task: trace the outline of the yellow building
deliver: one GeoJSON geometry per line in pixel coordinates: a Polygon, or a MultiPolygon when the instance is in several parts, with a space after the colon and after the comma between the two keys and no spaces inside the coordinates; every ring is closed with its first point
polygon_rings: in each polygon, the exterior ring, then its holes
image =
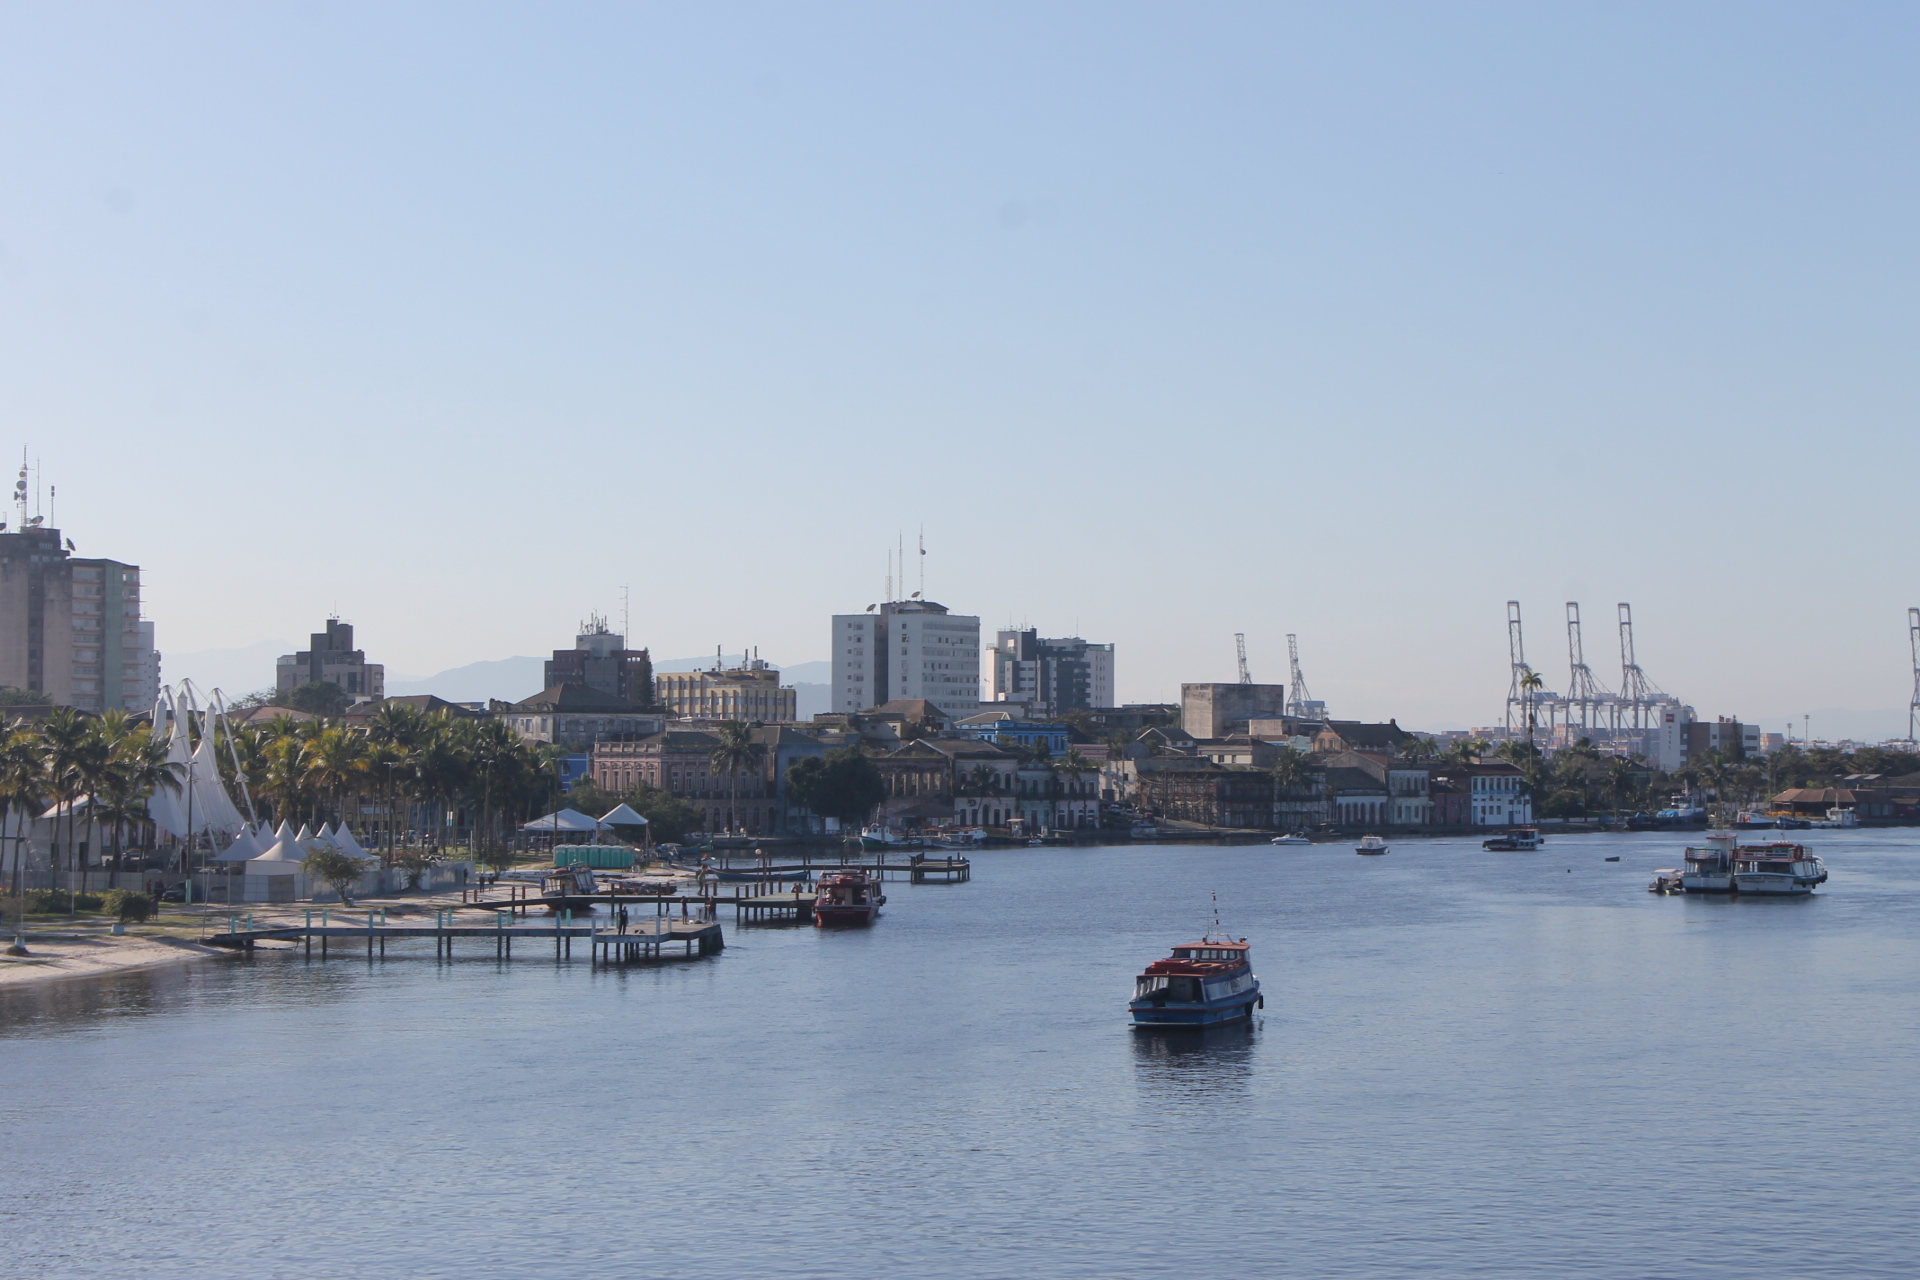
{"type": "Polygon", "coordinates": [[[794,721],[797,714],[796,690],[779,686],[780,672],[754,657],[744,668],[687,672],[655,672],[655,697],[658,704],[670,708],[680,717],[707,720],[734,720],[769,723],[794,721]]]}

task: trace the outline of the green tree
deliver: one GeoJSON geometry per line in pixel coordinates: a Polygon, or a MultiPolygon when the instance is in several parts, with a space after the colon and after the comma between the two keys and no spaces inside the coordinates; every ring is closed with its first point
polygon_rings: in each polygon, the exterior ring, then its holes
{"type": "Polygon", "coordinates": [[[47,706],[51,700],[42,692],[31,690],[24,690],[10,686],[0,686],[0,707],[37,706],[47,706]]]}
{"type": "Polygon", "coordinates": [[[858,747],[833,749],[821,756],[803,758],[790,768],[787,775],[787,791],[791,799],[818,816],[835,818],[843,824],[861,824],[885,798],[885,786],[877,767],[858,747]]]}
{"type": "Polygon", "coordinates": [[[22,876],[25,859],[25,826],[36,813],[46,785],[44,758],[38,734],[16,722],[0,739],[0,829],[11,830],[17,812],[21,817],[22,839],[10,839],[13,867],[9,898],[24,905],[22,876]]]}
{"type": "Polygon", "coordinates": [[[306,874],[326,884],[336,892],[345,906],[352,906],[349,894],[354,884],[363,872],[366,864],[362,859],[356,858],[316,842],[316,847],[309,850],[303,858],[301,865],[306,874]]]}
{"type": "Polygon", "coordinates": [[[47,789],[57,805],[54,821],[56,840],[64,822],[66,835],[63,845],[69,865],[69,896],[71,905],[78,887],[72,878],[76,822],[75,807],[79,798],[86,793],[101,761],[89,722],[72,707],[55,707],[40,729],[47,789]]]}
{"type": "Polygon", "coordinates": [[[273,704],[323,717],[336,717],[342,714],[351,703],[349,695],[337,685],[326,681],[313,681],[298,686],[276,699],[273,704]]]}
{"type": "Polygon", "coordinates": [[[729,828],[744,830],[745,824],[740,821],[738,807],[738,786],[740,774],[756,765],[760,757],[760,748],[753,738],[751,728],[743,721],[732,720],[721,724],[716,732],[716,743],[709,753],[709,762],[713,771],[727,775],[730,795],[729,828]]]}
{"type": "Polygon", "coordinates": [[[368,752],[365,736],[343,727],[330,726],[323,729],[303,745],[299,760],[305,786],[313,792],[331,797],[334,819],[340,821],[344,816],[346,794],[360,783],[366,775],[368,752]]]}

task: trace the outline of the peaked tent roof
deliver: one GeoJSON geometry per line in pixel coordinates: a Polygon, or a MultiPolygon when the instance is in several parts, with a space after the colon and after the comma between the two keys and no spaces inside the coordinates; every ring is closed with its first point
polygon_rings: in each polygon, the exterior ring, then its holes
{"type": "Polygon", "coordinates": [[[354,857],[371,857],[372,855],[359,844],[350,830],[343,823],[336,826],[333,836],[333,843],[341,852],[354,857]]]}
{"type": "Polygon", "coordinates": [[[606,826],[623,825],[647,825],[648,820],[625,803],[621,803],[599,819],[599,823],[606,826]]]}
{"type": "Polygon", "coordinates": [[[569,807],[523,824],[522,829],[536,831],[596,831],[599,824],[591,817],[569,807]]]}
{"type": "Polygon", "coordinates": [[[225,851],[216,855],[214,860],[222,862],[243,862],[259,856],[266,851],[265,847],[258,843],[250,830],[243,830],[225,851]]]}

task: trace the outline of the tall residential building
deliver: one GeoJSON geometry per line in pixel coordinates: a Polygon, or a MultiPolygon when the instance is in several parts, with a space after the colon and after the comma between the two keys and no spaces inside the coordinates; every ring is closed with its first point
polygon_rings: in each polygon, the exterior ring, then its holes
{"type": "Polygon", "coordinates": [[[384,665],[367,663],[364,651],[355,649],[352,625],[329,618],[324,633],[310,633],[310,649],[277,658],[276,691],[282,695],[308,683],[324,682],[339,686],[353,702],[384,698],[384,665]]]}
{"type": "Polygon", "coordinates": [[[545,686],[550,688],[561,683],[582,684],[606,694],[626,699],[641,708],[654,705],[654,680],[649,650],[627,650],[624,636],[610,631],[606,619],[591,613],[578,635],[574,649],[552,651],[552,657],[545,665],[545,686]]]}
{"type": "Polygon", "coordinates": [[[897,699],[924,699],[955,718],[976,713],[980,698],[980,626],[978,617],[951,615],[944,606],[930,601],[910,600],[882,603],[863,614],[833,616],[833,711],[856,712],[897,699]]]}
{"type": "Polygon", "coordinates": [[[722,669],[718,664],[712,670],[662,673],[654,677],[657,702],[683,718],[731,720],[768,723],[791,723],[797,718],[797,690],[780,687],[780,672],[756,657],[740,668],[722,669]]]}
{"type": "Polygon", "coordinates": [[[1049,715],[1114,705],[1114,648],[1112,644],[1092,644],[1078,637],[1053,639],[1037,637],[1037,630],[1000,630],[994,648],[988,652],[990,701],[1016,701],[1029,703],[1035,711],[1049,715]]]}
{"type": "Polygon", "coordinates": [[[150,709],[158,695],[159,655],[153,651],[153,625],[140,618],[140,569],[114,560],[75,557],[58,529],[30,526],[16,532],[0,533],[0,685],[44,694],[50,703],[96,712],[115,708],[131,712],[150,709]]]}

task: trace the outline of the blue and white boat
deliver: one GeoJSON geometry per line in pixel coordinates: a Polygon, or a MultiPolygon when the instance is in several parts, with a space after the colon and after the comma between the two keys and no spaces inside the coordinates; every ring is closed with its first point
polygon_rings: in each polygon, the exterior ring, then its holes
{"type": "Polygon", "coordinates": [[[1244,939],[1234,940],[1219,936],[1217,925],[1200,942],[1173,947],[1170,957],[1153,962],[1138,978],[1129,1007],[1135,1029],[1197,1028],[1250,1018],[1254,1008],[1264,1006],[1259,983],[1250,967],[1250,947],[1244,939]]]}

